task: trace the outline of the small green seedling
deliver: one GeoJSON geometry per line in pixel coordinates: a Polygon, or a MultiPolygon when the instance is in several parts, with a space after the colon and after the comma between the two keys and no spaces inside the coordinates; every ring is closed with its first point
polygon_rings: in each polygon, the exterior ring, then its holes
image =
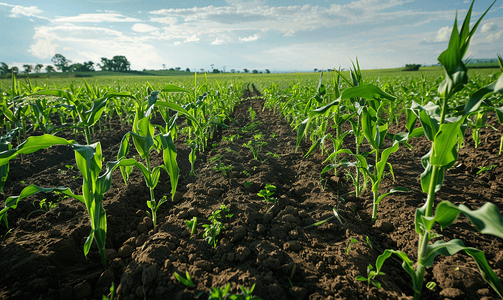
{"type": "Polygon", "coordinates": [[[288,278],[290,284],[293,289],[294,286],[292,280],[296,269],[296,265],[294,265],[291,272],[289,277],[288,278]]]}
{"type": "Polygon", "coordinates": [[[245,181],[244,184],[244,185],[247,189],[251,184],[251,181],[245,181]]]}
{"type": "MultiPolygon", "coordinates": [[[[47,201],[47,199],[45,198],[41,200],[38,202],[39,209],[33,211],[28,214],[27,219],[34,213],[39,212],[45,213],[57,207],[57,202],[47,201]]],[[[34,207],[35,205],[35,200],[33,203],[34,207]]]]}
{"type": "Polygon", "coordinates": [[[357,239],[351,238],[347,248],[346,251],[346,255],[350,255],[349,254],[351,248],[351,245],[355,244],[359,242],[357,239]]]}
{"type": "Polygon", "coordinates": [[[256,113],[253,109],[252,107],[249,107],[248,111],[250,115],[250,120],[251,118],[252,122],[254,121],[256,117],[256,113]]]}
{"type": "Polygon", "coordinates": [[[222,229],[225,229],[225,227],[221,221],[220,222],[221,216],[220,214],[221,210],[217,210],[213,212],[212,212],[211,216],[207,219],[212,223],[210,224],[204,224],[203,226],[205,229],[205,233],[204,231],[203,236],[207,241],[208,239],[208,244],[212,244],[214,248],[216,248],[218,244],[218,240],[216,238],[222,229]]]}
{"type": "Polygon", "coordinates": [[[193,217],[192,220],[186,220],[185,222],[187,226],[188,226],[191,233],[191,237],[190,238],[192,239],[196,231],[197,221],[197,217],[193,217]]]}
{"type": "Polygon", "coordinates": [[[110,298],[108,298],[108,297],[104,295],[102,296],[102,300],[113,300],[115,295],[115,286],[113,281],[110,288],[110,298]]]}
{"type": "Polygon", "coordinates": [[[378,275],[384,275],[386,274],[382,272],[378,269],[377,268],[374,272],[372,265],[369,264],[367,268],[367,273],[368,277],[365,277],[360,275],[356,276],[356,278],[355,279],[359,281],[367,281],[369,287],[371,283],[379,289],[381,288],[381,284],[374,278],[378,275]]]}
{"type": "Polygon", "coordinates": [[[225,166],[225,164],[221,162],[220,162],[217,166],[213,167],[213,170],[222,172],[222,174],[226,177],[231,177],[231,173],[230,172],[232,169],[232,165],[225,166]]]}
{"type": "Polygon", "coordinates": [[[276,203],[278,199],[274,197],[270,197],[275,193],[276,188],[275,186],[270,184],[266,184],[265,189],[260,190],[260,192],[256,194],[261,197],[262,197],[264,202],[272,203],[273,205],[265,212],[268,212],[273,208],[276,203]]]}
{"type": "Polygon", "coordinates": [[[184,278],[177,273],[175,271],[174,275],[176,279],[187,287],[190,288],[194,287],[194,284],[187,270],[186,273],[186,278],[184,278]]]}
{"type": "Polygon", "coordinates": [[[484,172],[487,172],[492,170],[493,169],[497,167],[497,165],[496,164],[492,164],[494,165],[484,167],[480,166],[479,167],[478,166],[479,170],[476,174],[478,175],[484,172]]]}
{"type": "Polygon", "coordinates": [[[366,236],[366,241],[370,248],[373,249],[371,242],[368,236],[366,236]]]}

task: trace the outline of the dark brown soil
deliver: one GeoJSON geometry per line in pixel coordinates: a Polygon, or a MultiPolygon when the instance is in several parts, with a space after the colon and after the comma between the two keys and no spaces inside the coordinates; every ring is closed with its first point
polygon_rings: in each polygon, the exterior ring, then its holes
{"type": "MultiPolygon", "coordinates": [[[[118,299],[194,299],[201,293],[200,299],[207,299],[210,286],[222,287],[230,283],[232,292],[238,292],[238,286],[250,287],[256,283],[254,295],[268,299],[412,299],[412,282],[395,257],[386,261],[383,271],[387,275],[376,278],[383,285],[380,290],[354,279],[358,275],[366,275],[369,263],[375,266],[376,257],[386,248],[404,251],[413,261],[417,256],[417,236],[414,230],[414,210],[423,204],[425,196],[420,189],[419,175],[423,170],[419,160],[429,149],[429,144],[423,137],[412,141],[413,149],[402,147],[388,161],[393,165],[396,182],[388,174],[381,186],[382,192],[398,186],[408,187],[411,193],[391,195],[380,204],[377,223],[371,226],[372,196],[369,189],[359,198],[347,194],[353,190],[341,170],[338,178],[332,174],[320,178],[324,158],[318,154],[308,158],[303,157],[311,144],[303,143],[295,153],[296,133],[278,114],[263,109],[263,99],[248,97],[260,95],[253,89],[245,93],[245,100],[236,108],[228,129],[217,132],[205,152],[197,155],[196,176],[190,175],[189,148],[180,140],[177,145],[181,176],[174,202],[166,202],[159,210],[159,224],[154,228],[146,214],[149,192],[140,173],[134,171],[126,187],[118,170],[114,174],[113,184],[104,201],[108,222],[107,242],[108,268],[103,267],[96,247],[85,259],[82,247],[91,229],[84,205],[70,198],[60,200],[56,208],[46,213],[36,212],[26,217],[38,207],[39,200],[58,201],[57,195],[40,194],[21,201],[18,209],[9,211],[8,218],[12,231],[7,233],[4,225],[0,224],[0,232],[5,239],[0,243],[0,299],[98,299],[107,294],[112,282],[117,286],[118,299]],[[225,228],[218,237],[218,248],[213,248],[203,237],[203,224],[209,224],[207,217],[224,204],[234,216],[221,218],[225,228]],[[265,143],[259,153],[259,160],[255,160],[250,149],[242,146],[260,132],[265,143]],[[276,205],[264,202],[257,194],[267,184],[276,185],[276,205]],[[195,283],[195,288],[188,289],[174,278],[174,271],[183,275],[187,270],[195,283]],[[316,227],[305,227],[333,215],[334,206],[342,218],[342,225],[336,218],[316,227]],[[184,221],[199,217],[197,233],[192,238],[184,221]],[[226,174],[213,168],[220,163],[233,168],[226,174]],[[256,113],[256,120],[250,120],[250,106],[256,113]],[[252,123],[257,125],[247,132],[252,123]]],[[[474,210],[490,200],[503,210],[503,159],[498,154],[500,133],[489,128],[481,130],[482,144],[476,150],[469,130],[456,167],[448,171],[438,200],[448,200],[456,204],[464,203],[474,210]],[[478,166],[498,165],[490,171],[477,175],[478,166]]],[[[71,148],[60,146],[13,160],[5,191],[6,195],[18,195],[24,186],[35,184],[46,187],[65,186],[80,194],[81,179],[71,148]]],[[[423,299],[496,299],[497,295],[482,278],[473,260],[465,254],[460,253],[451,257],[437,257],[434,267],[427,269],[425,281],[438,284],[431,290],[423,288],[423,299]]],[[[503,279],[503,244],[500,239],[479,234],[463,216],[441,233],[444,239],[461,238],[466,245],[482,249],[495,272],[503,279]]],[[[116,123],[111,129],[96,134],[92,140],[100,141],[107,161],[115,159],[120,140],[126,132],[116,123]]],[[[156,190],[156,197],[169,196],[169,177],[164,173],[156,190]]],[[[162,157],[156,154],[152,162],[154,166],[162,163],[162,157]]],[[[501,131],[502,127],[492,118],[490,123],[501,131]]],[[[76,138],[68,133],[57,133],[66,138],[76,138]]]]}

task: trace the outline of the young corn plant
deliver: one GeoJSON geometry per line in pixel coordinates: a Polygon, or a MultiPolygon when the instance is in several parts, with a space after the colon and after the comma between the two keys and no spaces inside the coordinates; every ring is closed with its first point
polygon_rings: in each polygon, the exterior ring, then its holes
{"type": "Polygon", "coordinates": [[[214,211],[208,219],[211,223],[212,224],[204,224],[203,227],[205,228],[205,232],[203,234],[203,238],[207,240],[209,245],[213,245],[214,248],[216,248],[218,244],[218,240],[217,237],[222,229],[226,228],[220,220],[222,218],[220,214],[222,210],[221,209],[214,211]]]}
{"type": "Polygon", "coordinates": [[[442,230],[452,224],[457,218],[460,213],[464,214],[477,230],[484,234],[490,234],[503,239],[503,219],[497,207],[491,203],[486,203],[478,209],[472,210],[463,204],[456,205],[448,201],[442,201],[435,207],[435,195],[442,187],[445,171],[454,165],[457,159],[458,151],[457,144],[463,139],[464,133],[463,128],[467,119],[471,114],[476,113],[483,99],[489,95],[503,92],[503,76],[499,77],[497,81],[479,90],[470,96],[461,116],[451,118],[447,117],[450,111],[449,100],[453,95],[462,90],[468,81],[467,70],[462,59],[467,51],[470,40],[482,19],[494,3],[489,7],[470,30],[470,19],[473,6],[473,1],[459,32],[456,17],[452,31],[448,48],[438,56],[439,62],[444,66],[445,78],[439,86],[438,91],[440,98],[439,104],[429,103],[424,106],[414,103],[412,109],[420,119],[425,135],[431,142],[431,150],[421,159],[425,170],[421,175],[421,185],[423,192],[427,194],[426,204],[416,210],[415,217],[415,231],[419,235],[418,252],[418,259],[415,265],[404,252],[387,249],[378,258],[376,262],[376,268],[378,272],[386,259],[394,253],[403,260],[402,268],[412,277],[414,292],[414,299],[419,300],[423,284],[425,269],[433,265],[435,257],[439,255],[453,255],[462,250],[474,259],[483,277],[501,298],[503,295],[503,287],[498,277],[490,267],[485,257],[484,252],[472,247],[466,247],[460,239],[455,239],[445,242],[440,240],[430,243],[438,236],[432,228],[437,222],[442,230]]]}
{"type": "Polygon", "coordinates": [[[76,195],[72,193],[70,189],[62,187],[54,188],[44,188],[33,185],[24,188],[19,196],[12,196],[6,199],[5,206],[0,212],[0,219],[4,220],[5,224],[8,229],[7,216],[6,214],[9,209],[15,209],[21,199],[35,194],[39,192],[59,192],[65,195],[70,196],[84,203],[89,214],[91,225],[91,232],[84,245],[84,253],[86,257],[89,252],[93,241],[95,241],[101,257],[103,264],[106,265],[105,245],[107,228],[106,213],[103,205],[104,193],[110,189],[112,180],[112,173],[117,167],[132,166],[136,164],[136,160],[122,158],[116,161],[107,163],[105,172],[100,175],[103,164],[103,160],[100,142],[89,145],[79,145],[72,140],[68,140],[50,135],[43,135],[30,137],[16,148],[0,153],[0,164],[6,162],[20,154],[26,154],[35,152],[41,149],[45,149],[55,145],[70,145],[74,149],[77,166],[81,173],[83,178],[83,182],[82,189],[83,195],[76,195]]]}
{"type": "Polygon", "coordinates": [[[259,191],[260,192],[256,194],[264,199],[262,200],[273,205],[265,212],[268,212],[273,208],[276,203],[278,199],[272,196],[275,192],[276,191],[276,187],[274,185],[270,184],[266,184],[265,188],[259,191]]]}
{"type": "Polygon", "coordinates": [[[77,126],[83,128],[87,144],[91,144],[91,129],[99,120],[104,111],[109,100],[114,97],[132,97],[129,93],[123,92],[114,92],[110,91],[105,93],[103,96],[98,98],[89,85],[85,81],[86,88],[88,89],[90,97],[94,99],[88,102],[85,98],[76,96],[70,91],[60,90],[56,89],[50,90],[43,90],[32,94],[33,96],[44,95],[59,97],[59,98],[66,99],[66,104],[71,105],[77,112],[79,119],[77,126]]]}
{"type": "MultiPolygon", "coordinates": [[[[157,212],[160,206],[168,200],[165,196],[157,202],[155,197],[154,190],[159,181],[161,169],[166,171],[170,177],[171,187],[171,200],[174,197],[178,183],[179,173],[178,163],[176,159],[177,155],[176,147],[173,141],[174,122],[169,122],[172,126],[161,127],[161,133],[155,134],[155,127],[150,121],[155,105],[171,109],[187,116],[196,126],[198,123],[187,111],[177,104],[158,100],[160,92],[181,92],[185,90],[175,86],[169,85],[162,90],[151,92],[145,102],[139,102],[137,105],[135,118],[133,124],[133,130],[127,133],[122,139],[117,158],[119,159],[125,157],[129,154],[129,139],[132,137],[135,148],[138,153],[145,163],[138,162],[135,164],[140,170],[144,176],[146,184],[150,191],[150,200],[146,202],[151,211],[146,213],[152,218],[155,227],[157,224],[157,212]],[[150,154],[153,150],[163,153],[163,165],[152,167],[151,164],[150,154]]],[[[121,170],[125,183],[132,171],[132,166],[121,167],[121,170]]]]}

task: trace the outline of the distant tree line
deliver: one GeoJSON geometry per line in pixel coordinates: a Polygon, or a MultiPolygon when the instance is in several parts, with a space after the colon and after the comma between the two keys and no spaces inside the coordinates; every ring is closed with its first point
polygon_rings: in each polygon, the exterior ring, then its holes
{"type": "Polygon", "coordinates": [[[418,71],[421,66],[421,64],[406,64],[404,69],[402,70],[407,71],[418,71]]]}
{"type": "MultiPolygon", "coordinates": [[[[95,72],[95,63],[91,61],[80,63],[76,63],[72,64],[71,61],[61,54],[55,54],[51,60],[54,66],[50,65],[45,67],[45,72],[50,73],[56,71],[54,67],[61,72],[95,72]]],[[[130,63],[125,56],[116,55],[112,59],[102,58],[101,60],[101,64],[97,64],[102,70],[106,71],[125,72],[130,71],[130,63]]],[[[13,73],[18,74],[20,69],[14,65],[11,69],[5,62],[0,62],[0,75],[5,75],[13,73]]],[[[31,64],[23,64],[24,74],[28,74],[32,72],[39,73],[43,67],[43,64],[36,64],[34,68],[31,64]]]]}

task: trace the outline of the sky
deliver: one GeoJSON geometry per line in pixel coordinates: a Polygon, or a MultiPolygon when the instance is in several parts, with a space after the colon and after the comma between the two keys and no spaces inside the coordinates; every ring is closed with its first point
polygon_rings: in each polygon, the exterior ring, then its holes
{"type": "MultiPolygon", "coordinates": [[[[58,52],[74,63],[92,61],[99,64],[102,57],[111,58],[116,55],[124,55],[130,61],[132,70],[172,68],[179,67],[183,70],[189,68],[193,71],[218,69],[227,71],[249,69],[280,71],[324,69],[341,67],[347,69],[357,56],[361,69],[393,68],[415,63],[428,65],[437,63],[437,57],[446,48],[457,10],[459,24],[463,20],[471,2],[460,0],[431,1],[427,0],[313,0],[308,2],[296,0],[193,0],[189,1],[137,0],[0,0],[0,62],[23,69],[22,64],[51,64],[51,58],[58,52]]],[[[499,0],[485,17],[472,40],[467,56],[475,58],[496,58],[497,53],[503,53],[503,1],[499,0]]],[[[475,2],[472,17],[472,24],[492,2],[485,0],[475,2]]]]}

